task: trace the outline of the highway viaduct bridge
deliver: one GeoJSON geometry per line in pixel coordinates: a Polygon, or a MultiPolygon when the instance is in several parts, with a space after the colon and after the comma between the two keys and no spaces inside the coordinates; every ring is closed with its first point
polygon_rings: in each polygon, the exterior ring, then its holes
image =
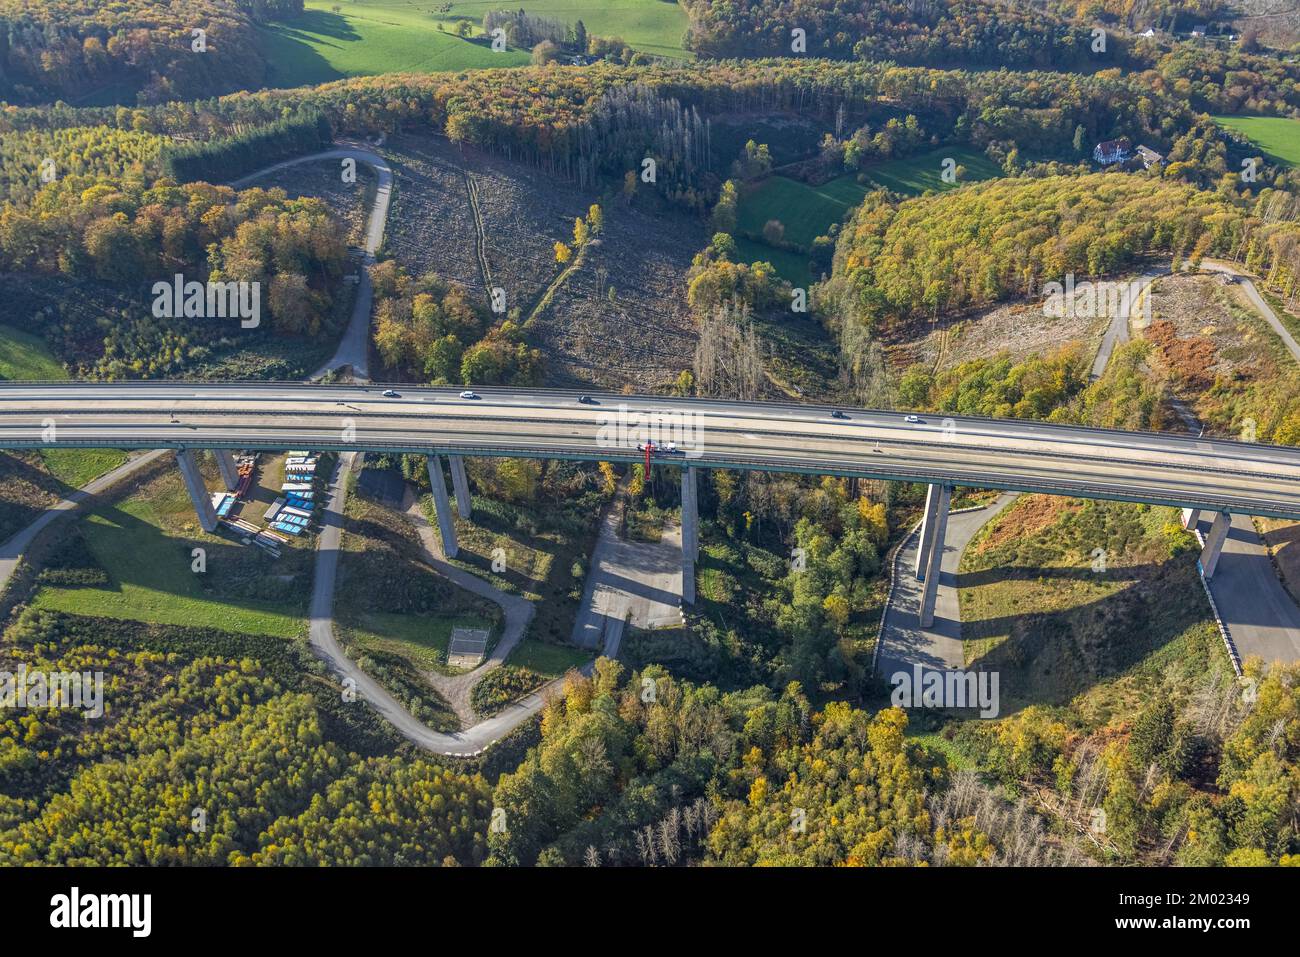
{"type": "Polygon", "coordinates": [[[440,530],[449,556],[457,550],[441,456],[449,457],[458,512],[468,518],[470,507],[463,455],[643,462],[648,441],[656,464],[680,467],[683,509],[683,599],[694,603],[694,562],[698,555],[696,471],[701,468],[730,468],[924,482],[928,488],[916,573],[924,583],[920,625],[931,625],[951,491],[958,485],[1175,506],[1183,509],[1186,523],[1208,510],[1216,515],[1200,559],[1206,578],[1213,576],[1232,513],[1300,519],[1300,449],[1162,433],[1137,433],[1034,422],[849,409],[839,413],[808,405],[492,388],[469,398],[458,390],[397,386],[349,386],[294,383],[157,381],[120,383],[8,383],[0,386],[0,449],[91,447],[174,450],[203,527],[213,531],[217,523],[194,456],[197,450],[214,449],[227,487],[235,483],[231,450],[307,449],[421,454],[427,456],[440,530]]]}

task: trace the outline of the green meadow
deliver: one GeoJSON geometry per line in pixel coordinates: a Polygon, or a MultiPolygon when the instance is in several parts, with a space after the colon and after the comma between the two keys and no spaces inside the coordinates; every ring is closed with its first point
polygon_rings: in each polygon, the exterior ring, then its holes
{"type": "Polygon", "coordinates": [[[591,659],[591,653],[574,647],[550,644],[534,639],[524,639],[511,653],[508,660],[509,665],[527,668],[548,678],[557,677],[564,674],[571,669],[580,667],[591,659]]]}
{"type": "Polygon", "coordinates": [[[816,237],[825,234],[833,223],[841,221],[863,200],[868,190],[857,183],[853,174],[846,174],[819,186],[813,186],[781,176],[771,176],[743,196],[738,208],[737,229],[740,233],[760,235],[766,222],[774,219],[783,223],[785,240],[808,249],[816,237]]]}
{"type": "Polygon", "coordinates": [[[273,71],[270,86],[289,87],[321,83],[348,77],[400,72],[438,72],[527,65],[531,51],[511,48],[494,53],[481,28],[483,15],[491,10],[516,9],[571,24],[581,19],[591,35],[620,37],[635,48],[661,56],[686,57],[680,45],[687,23],[681,6],[661,0],[517,0],[508,4],[493,0],[454,3],[445,11],[433,0],[308,0],[304,17],[270,24],[260,30],[273,71]],[[456,27],[463,21],[472,29],[469,37],[456,37],[456,27]]]}
{"type": "MultiPolygon", "coordinates": [[[[523,9],[529,14],[569,23],[582,20],[589,35],[620,38],[633,48],[660,56],[686,58],[690,56],[681,46],[688,24],[687,16],[680,4],[667,0],[519,0],[505,4],[499,0],[464,0],[452,3],[447,19],[466,17],[480,25],[485,12],[503,9],[523,9]]],[[[437,5],[420,0],[414,6],[433,7],[437,5]]]]}
{"type": "Polygon", "coordinates": [[[1291,118],[1263,116],[1213,116],[1214,120],[1222,126],[1241,133],[1258,146],[1272,159],[1287,166],[1300,165],[1300,121],[1291,118]]]}
{"type": "Polygon", "coordinates": [[[8,326],[0,325],[0,380],[66,380],[69,376],[63,367],[50,352],[41,338],[8,326]]]}
{"type": "Polygon", "coordinates": [[[359,647],[393,653],[403,657],[420,667],[444,669],[452,630],[457,627],[493,631],[494,622],[486,618],[469,615],[418,615],[401,613],[343,610],[341,615],[359,647]]]}
{"type": "Polygon", "coordinates": [[[888,189],[903,195],[918,195],[928,190],[941,190],[955,188],[963,184],[1001,176],[1001,169],[984,154],[964,147],[944,147],[910,157],[875,164],[863,171],[871,186],[888,189]],[[950,157],[963,172],[956,183],[945,183],[942,178],[945,160],[950,157]]]}
{"type": "Polygon", "coordinates": [[[947,147],[914,156],[875,164],[857,174],[847,173],[816,186],[779,175],[768,177],[743,195],[738,207],[736,244],[739,258],[744,262],[770,261],[780,276],[797,285],[819,277],[811,275],[808,256],[797,251],[780,249],[760,240],[764,226],[770,219],[783,223],[785,240],[807,250],[817,236],[828,234],[833,224],[843,222],[871,190],[882,187],[905,196],[918,195],[928,190],[942,190],[1000,175],[999,167],[982,154],[963,147],[947,147]],[[952,184],[943,182],[944,159],[952,158],[961,174],[957,182],[952,184]]]}
{"type": "MultiPolygon", "coordinates": [[[[205,627],[292,639],[302,633],[308,581],[303,582],[299,609],[277,603],[250,600],[224,601],[205,596],[191,565],[192,539],[169,533],[165,516],[189,504],[173,493],[162,499],[133,498],[118,505],[100,507],[80,523],[80,530],[94,560],[109,576],[109,584],[99,587],[43,586],[32,603],[35,607],[87,616],[205,627]]],[[[208,553],[216,562],[220,550],[209,543],[208,553]]],[[[226,554],[241,547],[228,544],[226,554]]]]}

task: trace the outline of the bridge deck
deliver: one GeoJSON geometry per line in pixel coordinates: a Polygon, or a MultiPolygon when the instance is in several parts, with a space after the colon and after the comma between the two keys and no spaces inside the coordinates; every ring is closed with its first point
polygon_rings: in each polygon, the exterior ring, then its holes
{"type": "Polygon", "coordinates": [[[382,386],[328,386],[293,383],[135,383],[7,384],[0,386],[0,448],[78,447],[287,449],[302,448],[624,461],[642,461],[637,445],[647,437],[676,443],[684,454],[656,456],[661,463],[935,482],[1300,518],[1300,450],[1176,434],[1123,432],[1035,422],[921,415],[919,423],[908,423],[901,412],[846,409],[847,419],[833,419],[825,407],[597,394],[591,404],[579,403],[577,392],[481,390],[481,399],[460,399],[458,389],[425,389],[399,385],[400,398],[382,398],[382,386]]]}

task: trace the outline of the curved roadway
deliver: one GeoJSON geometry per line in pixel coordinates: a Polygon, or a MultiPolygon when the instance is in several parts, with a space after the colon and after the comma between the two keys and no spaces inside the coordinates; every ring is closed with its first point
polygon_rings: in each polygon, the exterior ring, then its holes
{"type": "Polygon", "coordinates": [[[1120,500],[1290,518],[1300,517],[1300,449],[1162,433],[1134,433],[1023,421],[927,416],[912,424],[900,412],[854,411],[836,420],[823,407],[648,397],[602,396],[584,405],[573,392],[485,390],[479,399],[461,399],[455,390],[401,388],[401,397],[383,398],[378,387],[289,384],[156,382],[152,383],[0,384],[0,448],[80,447],[285,449],[304,447],[345,451],[430,452],[585,460],[640,461],[637,443],[656,415],[662,423],[662,438],[676,440],[688,454],[659,456],[662,462],[711,467],[863,476],[1120,500]]]}

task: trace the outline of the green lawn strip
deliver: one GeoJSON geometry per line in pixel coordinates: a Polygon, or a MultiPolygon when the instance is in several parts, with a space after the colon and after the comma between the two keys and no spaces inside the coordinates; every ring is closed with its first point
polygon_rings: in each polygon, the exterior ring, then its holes
{"type": "Polygon", "coordinates": [[[1290,166],[1300,164],[1300,121],[1286,117],[1231,115],[1220,115],[1212,117],[1220,125],[1242,134],[1258,146],[1267,156],[1284,165],[1290,166]]]}
{"type": "Polygon", "coordinates": [[[96,478],[125,463],[129,457],[125,451],[110,449],[81,449],[51,448],[42,450],[40,454],[50,474],[71,488],[80,488],[96,478]]]}
{"type": "Polygon", "coordinates": [[[572,646],[560,646],[533,639],[525,639],[513,650],[508,659],[509,665],[528,669],[549,678],[559,677],[571,669],[580,667],[592,658],[592,653],[572,646]]]}
{"type": "Polygon", "coordinates": [[[420,615],[339,609],[340,620],[345,621],[360,645],[366,648],[376,648],[403,656],[420,666],[442,669],[446,664],[448,647],[452,630],[457,627],[493,632],[496,626],[492,620],[470,615],[420,615]]]}
{"type": "Polygon", "coordinates": [[[0,325],[0,380],[66,380],[70,377],[61,363],[56,360],[41,337],[4,325],[0,325]]]}
{"type": "Polygon", "coordinates": [[[424,664],[412,656],[410,643],[391,640],[349,626],[345,617],[335,621],[335,634],[346,656],[387,690],[412,715],[436,731],[451,731],[459,728],[459,722],[449,704],[429,683],[424,664]]]}
{"type": "MultiPolygon", "coordinates": [[[[222,601],[203,595],[197,574],[191,570],[191,549],[201,541],[171,536],[164,530],[159,511],[152,502],[137,498],[95,511],[81,523],[81,531],[94,558],[108,574],[112,584],[105,588],[41,587],[32,603],[38,607],[80,615],[203,627],[288,638],[297,637],[304,628],[301,609],[288,610],[283,604],[242,598],[235,601],[222,601]]],[[[232,543],[223,545],[211,536],[203,536],[203,546],[238,548],[232,543]]]]}
{"type": "Polygon", "coordinates": [[[869,186],[877,186],[905,195],[917,195],[927,190],[941,190],[955,188],[964,184],[1002,176],[1002,170],[983,153],[963,147],[942,147],[935,150],[905,158],[887,161],[866,167],[863,172],[869,186]],[[950,158],[965,171],[956,183],[946,183],[942,178],[945,160],[950,158]]]}

